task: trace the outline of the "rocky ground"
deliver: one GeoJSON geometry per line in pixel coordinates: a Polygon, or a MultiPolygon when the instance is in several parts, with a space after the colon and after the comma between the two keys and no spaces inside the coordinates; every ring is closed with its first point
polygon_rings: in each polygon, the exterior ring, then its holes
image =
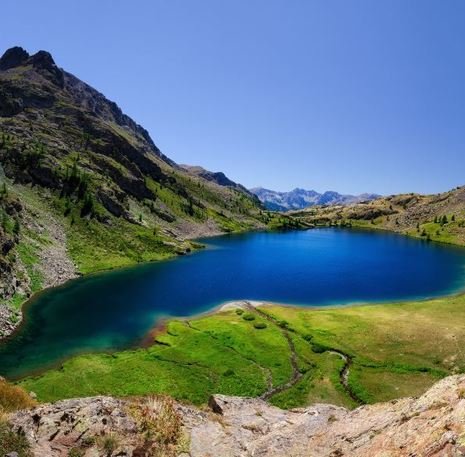
{"type": "Polygon", "coordinates": [[[8,335],[12,333],[17,326],[21,321],[21,311],[13,309],[9,306],[5,304],[0,304],[0,338],[8,335]]]}
{"type": "MultiPolygon", "coordinates": [[[[58,220],[56,216],[38,206],[28,206],[28,210],[24,212],[23,223],[29,233],[47,239],[46,243],[37,244],[37,254],[38,258],[36,267],[40,272],[42,280],[42,288],[52,287],[60,285],[69,280],[77,277],[77,270],[67,250],[67,238],[63,223],[58,220]]],[[[33,240],[29,239],[29,244],[33,244],[33,240]]]]}
{"type": "Polygon", "coordinates": [[[17,220],[20,228],[18,234],[12,236],[5,230],[0,229],[0,242],[3,254],[8,245],[8,255],[0,256],[0,322],[0,338],[10,335],[20,323],[22,319],[22,312],[10,303],[16,298],[19,303],[27,300],[32,294],[43,288],[58,286],[78,275],[76,267],[71,259],[67,249],[66,234],[63,224],[50,212],[40,205],[34,205],[29,199],[31,193],[25,193],[23,187],[16,186],[17,197],[8,199],[3,198],[0,202],[0,209],[5,208],[4,212],[11,215],[10,220],[17,220]],[[18,251],[18,247],[22,249],[22,256],[18,251]]]}
{"type": "Polygon", "coordinates": [[[408,398],[360,407],[352,411],[337,406],[318,404],[305,408],[286,411],[272,406],[262,400],[217,395],[212,397],[207,408],[203,410],[173,402],[163,397],[148,399],[117,399],[106,397],[67,400],[12,414],[9,418],[15,432],[25,435],[31,444],[35,456],[146,456],[156,455],[194,457],[266,457],[291,456],[295,457],[338,456],[465,456],[465,375],[444,378],[419,398],[408,398]]]}

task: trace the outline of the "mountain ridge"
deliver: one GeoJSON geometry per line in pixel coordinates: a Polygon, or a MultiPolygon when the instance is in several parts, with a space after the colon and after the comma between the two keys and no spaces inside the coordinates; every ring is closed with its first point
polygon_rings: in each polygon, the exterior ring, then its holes
{"type": "Polygon", "coordinates": [[[15,47],[6,51],[0,59],[0,269],[0,335],[11,331],[11,323],[18,324],[18,306],[33,293],[45,287],[53,286],[79,275],[168,257],[188,252],[199,246],[191,239],[230,232],[243,231],[285,225],[290,218],[277,218],[265,212],[259,200],[242,186],[232,181],[222,173],[198,172],[184,168],[163,154],[145,129],[124,113],[118,105],[77,77],[58,67],[50,53],[41,50],[31,55],[21,47],[15,47]]]}

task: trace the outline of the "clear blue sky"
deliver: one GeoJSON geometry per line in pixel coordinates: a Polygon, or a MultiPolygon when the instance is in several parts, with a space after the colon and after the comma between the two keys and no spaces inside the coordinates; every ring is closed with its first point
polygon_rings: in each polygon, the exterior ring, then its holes
{"type": "Polygon", "coordinates": [[[405,191],[438,192],[465,183],[465,0],[363,0],[183,0],[73,0],[1,0],[0,51],[17,44],[32,52],[42,49],[51,51],[58,65],[75,74],[118,103],[123,110],[148,129],[158,146],[178,163],[200,164],[211,170],[220,170],[247,186],[260,185],[282,191],[298,187],[356,193],[368,191],[386,194],[405,191]]]}

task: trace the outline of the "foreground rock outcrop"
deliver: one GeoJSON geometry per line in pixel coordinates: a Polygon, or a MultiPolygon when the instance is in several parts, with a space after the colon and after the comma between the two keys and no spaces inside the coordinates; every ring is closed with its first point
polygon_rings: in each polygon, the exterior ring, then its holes
{"type": "Polygon", "coordinates": [[[212,397],[208,407],[204,410],[180,404],[162,397],[147,399],[117,399],[106,397],[67,400],[12,414],[9,419],[15,432],[27,436],[35,456],[66,456],[73,452],[77,455],[88,456],[116,455],[121,456],[145,456],[160,455],[171,456],[216,457],[339,456],[465,456],[465,375],[444,378],[419,398],[409,398],[360,407],[352,411],[337,406],[317,404],[310,407],[286,411],[272,406],[261,400],[217,395],[212,397]]]}

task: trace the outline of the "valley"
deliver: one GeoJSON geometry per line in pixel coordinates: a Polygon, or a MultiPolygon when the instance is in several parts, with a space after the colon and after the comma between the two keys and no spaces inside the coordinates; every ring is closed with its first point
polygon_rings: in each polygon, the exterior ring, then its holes
{"type": "MultiPolygon", "coordinates": [[[[163,437],[164,455],[184,455],[190,444],[181,437],[181,416],[195,442],[206,443],[196,427],[214,429],[232,448],[243,439],[242,434],[233,445],[214,427],[221,419],[203,411],[208,402],[214,414],[227,414],[236,425],[236,403],[273,419],[295,414],[293,408],[310,408],[315,402],[336,405],[320,407],[328,430],[354,415],[392,408],[393,424],[408,422],[394,406],[398,397],[418,396],[443,378],[465,372],[464,294],[465,186],[437,195],[404,194],[381,197],[370,193],[357,196],[297,190],[291,195],[260,189],[269,196],[259,197],[221,172],[212,172],[196,165],[179,165],[160,151],[146,130],[98,91],[59,67],[48,52],[29,53],[18,47],[8,49],[0,60],[0,371],[0,384],[0,438],[24,457],[51,416],[105,419],[112,427],[95,428],[92,444],[79,435],[73,447],[61,434],[64,424],[40,442],[40,453],[59,435],[59,455],[91,455],[90,449],[112,447],[105,455],[113,455],[128,443],[108,444],[121,423],[107,417],[110,410],[126,420],[123,432],[135,452],[142,439],[151,453],[146,427],[156,427],[141,420],[141,410],[172,419],[173,435],[163,437]],[[30,413],[15,410],[39,407],[39,423],[32,426],[30,413]],[[64,400],[56,406],[37,405],[64,400]],[[70,399],[105,395],[109,398],[70,399]]],[[[444,379],[426,395],[426,403],[434,395],[460,409],[462,377],[444,379]],[[440,386],[453,386],[453,399],[440,386]]],[[[267,435],[262,425],[239,424],[253,434],[267,435]]],[[[403,401],[409,407],[421,408],[412,399],[403,401]]],[[[442,408],[431,401],[427,411],[442,408]]],[[[460,446],[459,431],[453,444],[460,446]]]]}

